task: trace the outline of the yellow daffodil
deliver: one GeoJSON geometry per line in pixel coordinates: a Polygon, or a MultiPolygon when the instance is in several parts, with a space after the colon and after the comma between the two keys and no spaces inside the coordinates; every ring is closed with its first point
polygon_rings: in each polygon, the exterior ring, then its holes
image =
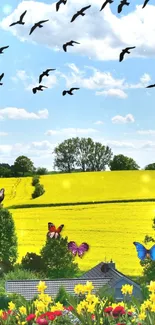
{"type": "Polygon", "coordinates": [[[45,281],[40,281],[38,285],[39,286],[36,286],[39,292],[44,293],[44,292],[47,287],[45,283],[45,281]]]}
{"type": "Polygon", "coordinates": [[[151,292],[155,292],[155,281],[151,281],[149,285],[147,286],[149,291],[151,292]]]}
{"type": "Polygon", "coordinates": [[[15,305],[12,301],[8,303],[8,309],[12,311],[13,310],[17,307],[15,305]]]}
{"type": "Polygon", "coordinates": [[[155,302],[155,293],[153,293],[155,292],[151,293],[149,297],[152,302],[155,302]]]}
{"type": "Polygon", "coordinates": [[[43,312],[45,311],[45,304],[41,301],[37,300],[34,302],[36,307],[38,311],[43,312]]]}
{"type": "Polygon", "coordinates": [[[23,306],[19,307],[19,309],[20,313],[26,315],[27,314],[26,309],[24,306],[23,306]]]}
{"type": "Polygon", "coordinates": [[[82,310],[82,306],[79,304],[78,304],[76,309],[78,314],[81,314],[82,310]]]}
{"type": "Polygon", "coordinates": [[[2,316],[3,312],[3,310],[0,310],[0,318],[2,316]]]}
{"type": "Polygon", "coordinates": [[[95,304],[88,304],[87,309],[88,312],[93,313],[94,313],[95,308],[95,304]]]}
{"type": "Polygon", "coordinates": [[[91,283],[93,282],[87,281],[86,284],[85,288],[87,292],[91,292],[94,288],[93,284],[91,283]]]}
{"type": "Polygon", "coordinates": [[[155,312],[155,304],[153,303],[150,307],[152,312],[155,312]]]}
{"type": "Polygon", "coordinates": [[[51,308],[52,313],[53,312],[59,310],[60,311],[64,310],[64,308],[63,304],[62,304],[59,302],[58,302],[53,306],[51,308]]]}
{"type": "Polygon", "coordinates": [[[139,315],[139,319],[141,320],[145,320],[146,316],[147,315],[143,312],[142,311],[139,315]]]}
{"type": "Polygon", "coordinates": [[[122,286],[121,290],[122,294],[126,295],[127,294],[132,295],[133,289],[133,285],[126,284],[122,286]]]}
{"type": "Polygon", "coordinates": [[[135,312],[135,309],[132,305],[129,310],[128,308],[128,312],[133,312],[131,313],[135,312]]]}

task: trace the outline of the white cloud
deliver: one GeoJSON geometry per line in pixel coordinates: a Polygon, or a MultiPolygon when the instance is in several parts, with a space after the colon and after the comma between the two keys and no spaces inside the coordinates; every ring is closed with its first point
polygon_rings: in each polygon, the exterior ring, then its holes
{"type": "Polygon", "coordinates": [[[118,148],[135,148],[135,145],[133,143],[120,141],[113,141],[109,140],[108,142],[107,140],[107,145],[111,147],[118,148]]]}
{"type": "Polygon", "coordinates": [[[131,123],[135,122],[135,120],[132,114],[128,114],[124,117],[120,115],[118,115],[114,116],[111,120],[112,120],[112,123],[123,124],[127,123],[131,123]]]}
{"type": "Polygon", "coordinates": [[[0,132],[0,137],[5,136],[9,135],[8,134],[7,132],[0,132]]]}
{"type": "Polygon", "coordinates": [[[140,147],[143,149],[154,149],[155,147],[155,142],[149,141],[147,142],[146,142],[140,147]]]}
{"type": "Polygon", "coordinates": [[[40,110],[36,113],[32,112],[28,112],[28,111],[22,108],[11,107],[7,107],[3,109],[0,109],[0,120],[4,120],[6,118],[14,120],[27,120],[32,119],[30,120],[41,119],[47,119],[48,117],[48,109],[40,110]]]}
{"type": "Polygon", "coordinates": [[[138,130],[137,133],[141,135],[155,135],[155,130],[138,130]]]}
{"type": "Polygon", "coordinates": [[[119,89],[108,89],[110,90],[98,91],[97,90],[96,95],[103,95],[107,96],[120,98],[124,99],[128,97],[128,96],[123,90],[119,89]]]}
{"type": "Polygon", "coordinates": [[[87,10],[85,17],[79,17],[72,24],[70,21],[73,14],[82,7],[88,4],[87,0],[73,0],[71,7],[69,3],[62,5],[58,13],[55,11],[55,3],[49,4],[33,1],[23,1],[19,3],[18,7],[14,10],[12,14],[2,20],[0,25],[3,29],[8,31],[23,41],[26,40],[44,45],[57,51],[62,50],[63,43],[72,39],[81,43],[67,49],[69,53],[78,53],[82,55],[86,55],[91,58],[101,60],[118,60],[120,51],[125,47],[130,45],[137,47],[131,53],[130,55],[126,55],[125,60],[140,56],[143,57],[147,57],[154,56],[155,52],[155,40],[154,35],[155,25],[154,21],[155,13],[155,6],[148,4],[144,10],[142,10],[142,5],[137,5],[134,11],[130,12],[126,15],[117,16],[113,14],[109,5],[101,12],[100,11],[101,4],[100,0],[89,0],[89,4],[93,6],[87,10]],[[36,29],[34,33],[29,36],[29,31],[31,27],[36,21],[36,11],[37,13],[37,20],[50,19],[50,21],[45,24],[43,30],[36,29]],[[28,11],[24,19],[26,23],[23,27],[17,25],[10,28],[9,24],[19,18],[20,14],[27,9],[28,11]]]}
{"type": "Polygon", "coordinates": [[[104,123],[104,122],[99,120],[99,121],[94,122],[94,124],[99,125],[103,125],[104,123]]]}
{"type": "Polygon", "coordinates": [[[72,136],[81,135],[85,135],[94,133],[98,132],[98,130],[91,128],[84,129],[76,128],[62,128],[64,129],[56,130],[49,130],[45,132],[45,135],[51,136],[58,135],[72,136]]]}

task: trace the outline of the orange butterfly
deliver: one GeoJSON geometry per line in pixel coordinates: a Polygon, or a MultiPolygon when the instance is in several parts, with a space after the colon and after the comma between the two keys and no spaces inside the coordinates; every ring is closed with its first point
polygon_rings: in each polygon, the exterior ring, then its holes
{"type": "Polygon", "coordinates": [[[57,229],[53,223],[49,222],[48,225],[48,230],[49,230],[47,234],[47,237],[52,238],[58,238],[60,236],[60,232],[61,232],[64,226],[63,224],[61,225],[60,225],[57,229]]]}

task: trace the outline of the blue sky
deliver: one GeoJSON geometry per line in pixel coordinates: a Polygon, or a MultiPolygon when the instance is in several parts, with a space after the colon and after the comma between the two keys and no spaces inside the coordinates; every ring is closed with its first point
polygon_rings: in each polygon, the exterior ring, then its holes
{"type": "Polygon", "coordinates": [[[150,0],[149,4],[142,10],[142,1],[130,1],[130,6],[125,6],[121,14],[117,14],[117,8],[119,1],[114,0],[113,4],[107,7],[101,12],[99,11],[103,2],[99,0],[79,0],[69,1],[64,7],[63,3],[57,13],[55,9],[55,2],[50,0],[30,1],[21,1],[1,0],[0,11],[0,47],[7,45],[11,46],[0,56],[0,74],[4,72],[3,84],[0,88],[0,161],[12,164],[19,155],[23,154],[31,158],[36,167],[45,165],[49,170],[53,169],[53,148],[63,140],[73,136],[90,137],[111,147],[114,154],[122,154],[133,157],[142,168],[147,164],[155,161],[155,88],[145,89],[147,85],[155,83],[155,70],[154,66],[155,46],[155,7],[150,0]],[[57,70],[50,73],[50,77],[44,77],[42,84],[49,87],[43,91],[33,94],[31,89],[38,84],[38,76],[49,67],[57,70]],[[73,23],[69,23],[73,14],[84,6],[90,4],[92,5],[84,17],[79,17],[73,23]],[[123,62],[119,63],[119,52],[127,46],[136,46],[130,55],[126,55],[123,62]],[[49,19],[42,29],[36,29],[29,37],[29,30],[36,21],[49,19]],[[66,54],[62,49],[62,44],[72,39],[81,43],[69,48],[66,54]],[[80,86],[80,90],[74,92],[74,96],[62,96],[62,90],[80,86]],[[15,21],[27,9],[24,19],[25,25],[8,26],[15,21]]]}

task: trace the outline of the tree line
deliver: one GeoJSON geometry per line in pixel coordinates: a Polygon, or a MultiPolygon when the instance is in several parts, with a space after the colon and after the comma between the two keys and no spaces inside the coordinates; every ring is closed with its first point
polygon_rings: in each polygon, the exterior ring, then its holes
{"type": "MultiPolygon", "coordinates": [[[[57,146],[55,147],[53,152],[54,156],[54,169],[60,172],[68,173],[75,172],[101,171],[105,171],[108,166],[111,171],[122,170],[139,170],[140,168],[134,159],[126,156],[122,154],[117,155],[113,155],[112,150],[109,146],[106,146],[99,142],[95,142],[90,138],[85,138],[74,137],[65,140],[57,146]]],[[[31,176],[36,174],[41,175],[49,174],[54,172],[49,172],[46,168],[42,167],[36,168],[33,163],[28,157],[24,156],[18,156],[12,166],[7,163],[0,163],[0,177],[12,177],[31,176]]],[[[144,167],[145,170],[155,170],[155,162],[144,167]]]]}

